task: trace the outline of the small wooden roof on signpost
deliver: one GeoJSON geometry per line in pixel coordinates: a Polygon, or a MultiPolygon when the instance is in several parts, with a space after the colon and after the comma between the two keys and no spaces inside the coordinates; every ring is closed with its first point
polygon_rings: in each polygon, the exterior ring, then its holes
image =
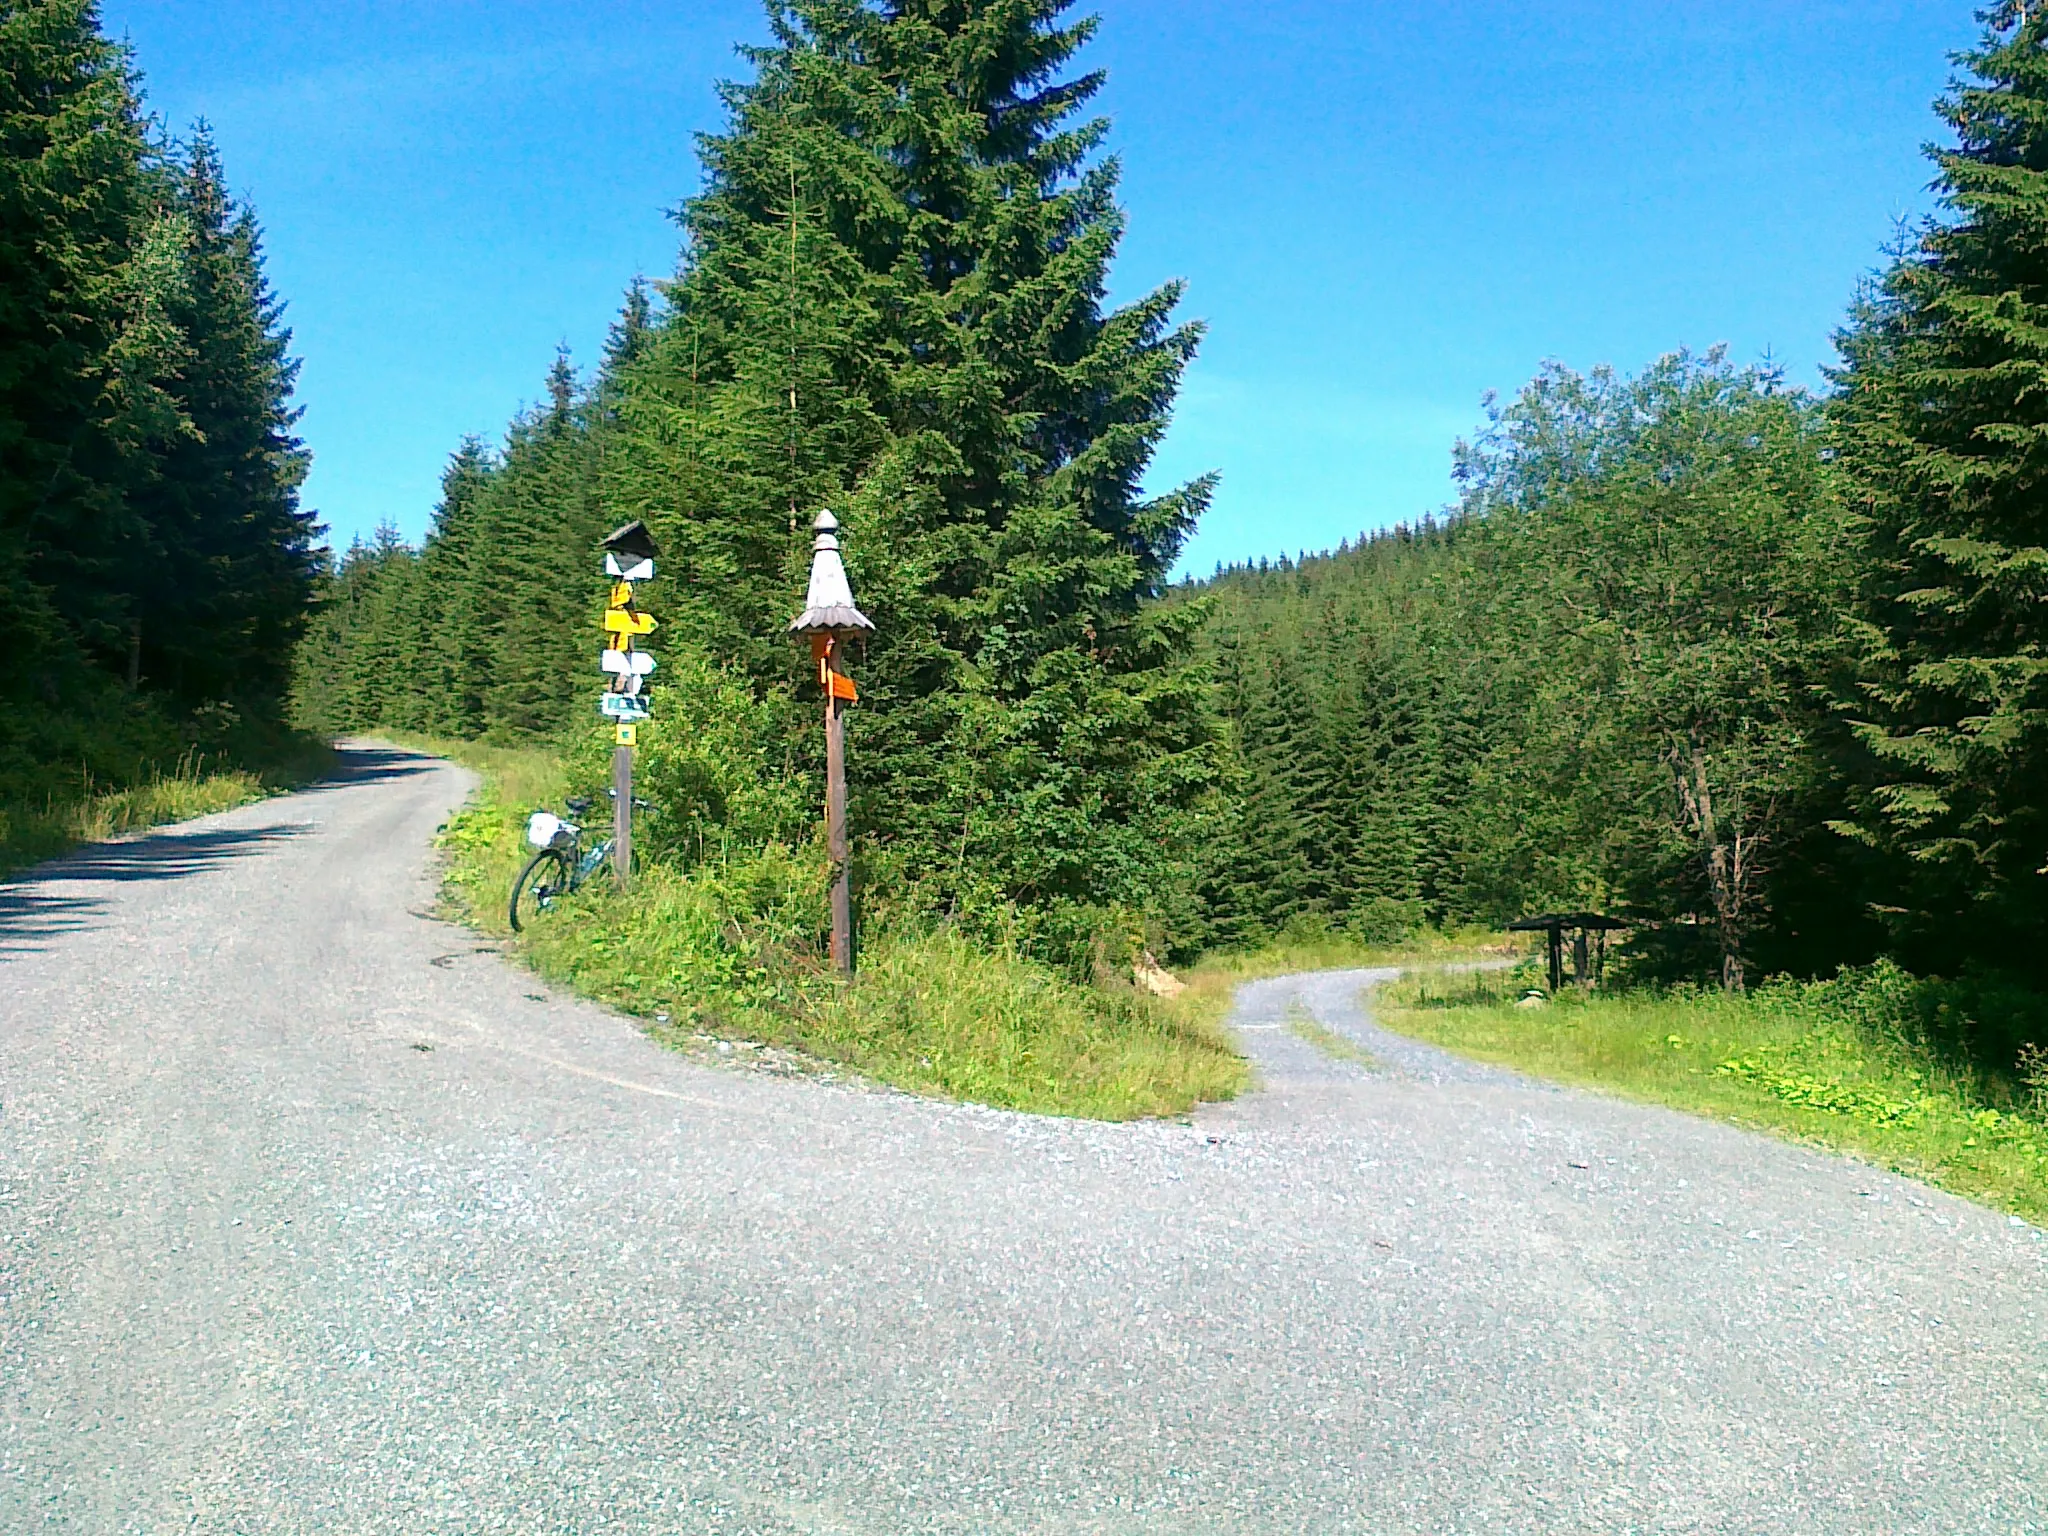
{"type": "Polygon", "coordinates": [[[1575,912],[1538,915],[1517,919],[1505,925],[1508,931],[1533,931],[1578,929],[1590,931],[1614,931],[1632,926],[1627,920],[1591,912],[1575,912]]]}
{"type": "Polygon", "coordinates": [[[659,549],[643,521],[635,520],[615,530],[602,541],[601,547],[628,563],[656,559],[659,554],[659,549]]]}
{"type": "MultiPolygon", "coordinates": [[[[1586,958],[1584,934],[1588,932],[1608,932],[1631,927],[1629,921],[1597,913],[1581,911],[1535,915],[1511,921],[1505,927],[1510,931],[1540,931],[1547,935],[1549,984],[1553,993],[1561,988],[1563,981],[1562,935],[1568,930],[1577,932],[1581,937],[1575,941],[1575,972],[1583,971],[1586,958]]],[[[1590,979],[1581,973],[1579,980],[1584,984],[1590,979]]]]}

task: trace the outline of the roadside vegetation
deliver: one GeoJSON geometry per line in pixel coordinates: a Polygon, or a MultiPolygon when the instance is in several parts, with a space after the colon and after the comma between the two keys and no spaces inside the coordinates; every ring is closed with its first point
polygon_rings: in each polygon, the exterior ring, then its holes
{"type": "MultiPolygon", "coordinates": [[[[1093,26],[1037,3],[943,8],[797,6],[727,94],[728,120],[706,140],[675,281],[631,286],[594,367],[557,360],[499,444],[453,443],[439,504],[417,548],[389,529],[349,550],[325,582],[295,667],[294,719],[317,731],[405,730],[560,746],[560,789],[600,787],[597,542],[611,525],[642,519],[664,552],[643,592],[659,660],[640,743],[646,870],[630,899],[585,895],[525,945],[537,966],[677,1029],[772,1038],[917,1088],[1081,1113],[1165,1113],[1240,1080],[1214,1028],[1237,978],[1451,946],[1415,936],[1586,909],[1629,920],[1606,974],[1621,993],[1519,1014],[1450,1011],[1503,1051],[1551,1040],[1559,1071],[1621,1073],[1588,1040],[1714,1039],[1644,1060],[1806,1134],[1857,1125],[1947,1178],[2020,1144],[2048,1009],[2048,695],[2042,393],[2032,337],[2048,326],[2031,250],[2048,208],[2048,8],[1994,7],[1943,103],[1935,211],[1851,300],[1824,388],[1679,347],[1634,373],[1548,365],[1454,447],[1455,505],[1337,552],[1169,580],[1211,493],[1207,476],[1152,495],[1145,480],[1199,338],[1174,285],[1105,309],[1123,219],[1081,57],[1093,26]],[[823,506],[840,517],[852,584],[877,628],[857,656],[848,738],[864,977],[844,991],[817,964],[818,679],[784,630],[803,590],[804,525],[823,506]],[[1741,993],[1763,976],[1834,977],[1843,967],[1952,1004],[1918,1035],[1864,1031],[1849,1075],[1921,1071],[1928,1105],[1895,1116],[1797,1098],[1841,1063],[1818,1045],[1842,991],[1741,993]],[[1153,956],[1194,982],[1169,1006],[1129,986],[1153,956]],[[1944,1152],[1942,1127],[1996,1112],[1944,1152]]],[[[448,832],[478,922],[494,924],[529,799],[505,785],[448,832]]]]}
{"type": "Polygon", "coordinates": [[[333,753],[323,740],[277,727],[222,727],[218,711],[197,722],[168,720],[146,706],[131,705],[107,719],[100,737],[82,750],[27,755],[0,774],[0,877],[61,854],[73,847],[225,810],[308,782],[333,766],[333,753]]]}
{"type": "Polygon", "coordinates": [[[149,108],[128,47],[102,33],[97,7],[72,0],[0,6],[0,376],[0,872],[39,861],[77,843],[225,808],[320,771],[326,747],[280,725],[286,682],[324,560],[314,519],[298,502],[309,458],[296,436],[290,334],[265,274],[261,231],[251,210],[229,192],[230,178],[203,124],[176,138],[149,108]]]}
{"type": "Polygon", "coordinates": [[[2048,1220],[2048,1054],[2033,1042],[2048,1035],[2039,994],[1988,978],[1955,983],[1921,980],[1884,961],[1821,981],[1772,980],[1742,996],[1693,987],[1586,995],[1572,988],[1543,1001],[1534,970],[1410,976],[1375,993],[1375,1016],[1388,1027],[1471,1057],[1855,1154],[1881,1166],[2037,1221],[2048,1220]]]}
{"type": "MultiPolygon", "coordinates": [[[[1448,934],[1404,925],[1410,913],[1382,911],[1372,939],[1305,918],[1265,946],[1205,956],[1173,978],[1182,990],[1163,998],[1135,986],[1127,968],[1078,981],[1011,944],[992,944],[868,893],[859,976],[849,988],[824,967],[822,861],[813,848],[789,847],[703,863],[686,872],[659,862],[643,863],[631,894],[621,897],[601,878],[515,937],[503,911],[512,877],[531,851],[522,840],[525,818],[534,808],[560,808],[578,773],[573,759],[545,747],[496,745],[400,734],[397,740],[470,766],[483,777],[477,796],[442,828],[447,897],[456,917],[501,938],[539,973],[639,1018],[655,1039],[682,1046],[704,1037],[776,1045],[903,1089],[1030,1111],[1116,1120],[1183,1113],[1199,1102],[1228,1099],[1248,1086],[1249,1072],[1223,1027],[1237,987],[1248,980],[1306,970],[1449,962],[1501,952],[1500,935],[1478,928],[1448,934]]],[[[587,820],[601,837],[608,812],[600,799],[587,820]]]]}
{"type": "MultiPolygon", "coordinates": [[[[524,857],[523,824],[531,809],[560,806],[574,779],[573,765],[551,751],[411,738],[411,744],[453,757],[483,774],[480,792],[442,831],[449,900],[462,920],[504,938],[537,972],[640,1018],[656,1039],[683,1046],[702,1036],[775,1045],[899,1088],[1023,1110],[1109,1119],[1181,1114],[1200,1101],[1230,1098],[1245,1085],[1248,1071],[1220,1028],[1229,990],[1193,989],[1175,1000],[1154,997],[1134,985],[1127,970],[1078,980],[1009,943],[963,935],[933,914],[872,897],[867,903],[859,975],[849,986],[830,974],[823,956],[824,862],[815,847],[776,844],[693,863],[644,862],[625,896],[599,878],[515,937],[506,926],[505,896],[524,857]]],[[[600,836],[607,811],[601,799],[589,818],[600,836]]]]}

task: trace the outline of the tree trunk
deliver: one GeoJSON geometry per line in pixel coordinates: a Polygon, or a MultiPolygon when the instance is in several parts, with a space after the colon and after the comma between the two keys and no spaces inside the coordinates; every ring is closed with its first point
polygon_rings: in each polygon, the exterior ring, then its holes
{"type": "Polygon", "coordinates": [[[1703,747],[1694,739],[1672,753],[1672,764],[1683,818],[1699,849],[1714,910],[1721,957],[1721,979],[1724,990],[1737,993],[1746,989],[1745,967],[1741,949],[1744,888],[1748,874],[1748,843],[1738,831],[1732,847],[1723,837],[1703,747]]]}

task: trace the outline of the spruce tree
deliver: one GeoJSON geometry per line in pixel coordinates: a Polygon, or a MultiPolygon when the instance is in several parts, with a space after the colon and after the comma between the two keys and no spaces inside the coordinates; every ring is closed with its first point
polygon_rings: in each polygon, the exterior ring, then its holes
{"type": "Polygon", "coordinates": [[[1945,965],[1974,950],[2014,951],[2014,933],[2037,934],[2048,917],[2048,385],[2048,116],[2048,7],[1993,6],[1979,47],[1958,59],[1964,71],[1937,107],[1956,137],[1950,147],[1932,151],[1942,212],[1909,240],[1842,333],[1835,425],[1862,527],[1866,576],[1856,611],[1863,660],[1847,705],[1865,756],[1852,766],[1859,792],[1843,829],[1896,858],[1895,877],[1871,894],[1894,915],[1923,961],[1945,965]]]}
{"type": "Polygon", "coordinates": [[[27,683],[39,670],[33,657],[63,667],[67,640],[110,670],[123,668],[130,639],[129,583],[146,547],[146,530],[125,500],[139,454],[177,424],[159,387],[174,340],[160,303],[178,270],[178,249],[166,226],[149,231],[148,149],[125,53],[101,34],[91,0],[35,0],[0,9],[0,641],[9,657],[8,683],[27,683]]]}
{"type": "Polygon", "coordinates": [[[435,643],[426,648],[419,677],[421,726],[429,731],[459,736],[480,734],[488,723],[485,708],[498,655],[497,639],[503,616],[503,593],[494,598],[483,580],[490,561],[483,523],[498,465],[480,438],[465,437],[443,472],[442,489],[420,557],[420,580],[435,632],[435,643]]]}
{"type": "Polygon", "coordinates": [[[149,564],[133,580],[141,676],[189,704],[228,698],[267,711],[283,693],[291,647],[302,629],[315,569],[312,542],[317,530],[297,502],[310,457],[292,432],[299,413],[289,402],[298,364],[287,355],[290,336],[263,272],[260,236],[253,215],[230,198],[209,131],[202,122],[175,176],[167,205],[184,226],[183,276],[170,317],[185,337],[185,359],[167,390],[190,428],[169,438],[130,499],[149,527],[149,564]]]}
{"type": "MultiPolygon", "coordinates": [[[[565,352],[557,356],[546,377],[547,401],[516,424],[478,511],[478,600],[499,609],[491,624],[492,666],[483,704],[490,727],[531,734],[558,733],[592,705],[598,616],[605,588],[597,543],[608,529],[599,493],[596,432],[591,404],[582,395],[565,352]]],[[[427,594],[437,614],[446,611],[448,593],[427,594]]]]}
{"type": "Polygon", "coordinates": [[[343,730],[415,725],[414,711],[419,694],[416,674],[409,665],[419,655],[422,612],[418,587],[418,558],[389,521],[379,524],[369,545],[352,548],[345,571],[360,616],[352,630],[352,640],[343,657],[337,726],[343,730]]]}
{"type": "Polygon", "coordinates": [[[857,590],[880,629],[858,671],[865,703],[852,722],[858,820],[914,874],[1035,906],[1052,926],[1186,881],[1178,844],[1213,775],[1203,689],[1185,657],[1193,616],[1183,608],[1147,611],[1207,495],[1206,481],[1150,498],[1139,487],[1198,332],[1172,323],[1178,284],[1110,313],[1101,303],[1121,229],[1114,161],[1096,159],[1106,125],[1078,116],[1102,77],[1061,77],[1094,23],[1061,24],[1064,0],[903,0],[875,7],[804,0],[773,8],[774,45],[752,52],[755,79],[726,89],[731,127],[703,142],[707,187],[683,212],[689,243],[654,344],[628,375],[623,434],[607,470],[619,515],[645,515],[668,549],[670,630],[781,689],[808,675],[780,630],[800,589],[809,513],[826,504],[841,515],[857,590]]]}

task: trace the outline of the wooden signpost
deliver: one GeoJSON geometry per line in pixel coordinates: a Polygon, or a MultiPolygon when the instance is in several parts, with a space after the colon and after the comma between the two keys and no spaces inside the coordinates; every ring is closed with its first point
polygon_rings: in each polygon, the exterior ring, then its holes
{"type": "Polygon", "coordinates": [[[809,636],[823,694],[827,753],[826,840],[830,876],[831,932],[831,964],[845,978],[854,972],[849,840],[846,804],[844,707],[858,699],[857,689],[844,667],[844,641],[853,635],[873,633],[875,625],[856,607],[837,541],[838,521],[830,511],[821,511],[814,522],[813,559],[804,611],[789,623],[790,633],[809,636]]]}
{"type": "Polygon", "coordinates": [[[617,885],[623,890],[629,885],[631,870],[633,759],[638,723],[649,716],[642,688],[655,669],[655,657],[636,649],[633,641],[654,631],[656,620],[635,607],[633,583],[652,579],[658,550],[644,523],[636,520],[618,529],[604,540],[606,574],[615,580],[603,624],[607,640],[599,665],[610,681],[599,705],[601,713],[616,722],[613,773],[614,826],[612,854],[617,885]]]}

